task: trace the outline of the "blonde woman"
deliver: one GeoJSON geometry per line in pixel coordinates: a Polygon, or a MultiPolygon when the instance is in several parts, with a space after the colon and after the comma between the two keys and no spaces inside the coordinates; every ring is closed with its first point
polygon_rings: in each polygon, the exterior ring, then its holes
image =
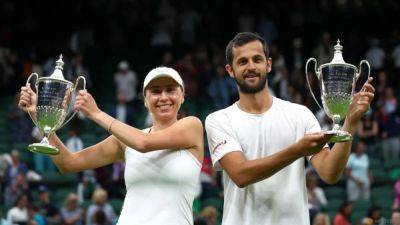
{"type": "MultiPolygon", "coordinates": [[[[50,142],[60,150],[60,154],[51,157],[61,172],[76,172],[108,165],[121,160],[125,160],[125,180],[127,192],[120,217],[117,225],[160,225],[175,224],[186,225],[193,224],[192,206],[198,183],[203,155],[203,126],[198,118],[189,116],[178,120],[178,111],[184,101],[184,85],[180,76],[173,68],[161,67],[152,70],[147,75],[143,84],[143,90],[145,105],[153,118],[153,125],[147,129],[141,130],[123,123],[108,115],[99,109],[94,99],[88,92],[80,91],[76,100],[75,109],[81,111],[90,119],[108,131],[111,135],[100,143],[75,153],[70,152],[54,133],[50,138],[50,142]]],[[[33,91],[28,87],[21,87],[22,92],[19,104],[23,109],[34,111],[36,103],[33,91]]]]}
{"type": "Polygon", "coordinates": [[[62,208],[61,209],[60,213],[63,224],[68,225],[82,225],[83,223],[84,210],[79,206],[79,202],[78,197],[75,193],[69,193],[64,202],[64,204],[62,208]]]}
{"type": "Polygon", "coordinates": [[[107,202],[108,200],[108,194],[105,190],[101,189],[96,189],[93,194],[92,197],[92,204],[88,207],[86,217],[86,223],[87,225],[91,225],[95,224],[96,220],[95,216],[98,211],[102,211],[104,213],[105,217],[105,224],[110,225],[111,225],[115,222],[116,218],[116,216],[114,210],[111,205],[107,202]]]}

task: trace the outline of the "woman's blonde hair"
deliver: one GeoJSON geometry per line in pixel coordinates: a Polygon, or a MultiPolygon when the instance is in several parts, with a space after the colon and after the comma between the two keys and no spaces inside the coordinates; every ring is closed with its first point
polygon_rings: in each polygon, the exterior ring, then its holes
{"type": "Polygon", "coordinates": [[[328,215],[324,213],[320,212],[321,213],[317,213],[314,218],[313,223],[313,225],[320,225],[320,223],[318,223],[318,219],[322,219],[324,221],[323,224],[324,225],[330,225],[330,220],[328,215]]]}
{"type": "Polygon", "coordinates": [[[77,195],[77,194],[70,192],[72,193],[69,193],[65,199],[64,204],[65,207],[71,206],[71,204],[75,203],[77,204],[79,199],[77,195]]]}
{"type": "Polygon", "coordinates": [[[108,192],[103,189],[100,188],[95,190],[92,196],[92,202],[96,204],[100,204],[105,203],[108,197],[108,192]]]}

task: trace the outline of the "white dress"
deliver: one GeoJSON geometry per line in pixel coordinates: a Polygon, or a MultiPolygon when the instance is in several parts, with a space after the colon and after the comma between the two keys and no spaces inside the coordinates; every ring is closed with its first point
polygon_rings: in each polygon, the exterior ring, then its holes
{"type": "MultiPolygon", "coordinates": [[[[127,147],[125,150],[125,181],[127,192],[119,219],[117,225],[193,225],[193,217],[192,208],[194,197],[198,187],[201,167],[201,163],[187,150],[159,150],[146,153],[142,153],[127,147]]],[[[143,131],[148,133],[148,128],[143,131]]]]}

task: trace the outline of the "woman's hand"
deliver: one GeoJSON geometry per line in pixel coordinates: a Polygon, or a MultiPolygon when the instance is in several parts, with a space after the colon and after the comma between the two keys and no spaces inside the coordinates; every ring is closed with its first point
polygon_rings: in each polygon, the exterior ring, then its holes
{"type": "Polygon", "coordinates": [[[92,95],[85,90],[80,90],[77,95],[75,104],[74,109],[83,112],[88,118],[93,119],[97,114],[101,113],[101,111],[98,107],[92,95]]]}
{"type": "Polygon", "coordinates": [[[26,112],[32,115],[36,112],[37,100],[37,95],[31,88],[29,84],[25,85],[27,86],[22,86],[21,89],[19,101],[18,106],[20,108],[26,112]]]}

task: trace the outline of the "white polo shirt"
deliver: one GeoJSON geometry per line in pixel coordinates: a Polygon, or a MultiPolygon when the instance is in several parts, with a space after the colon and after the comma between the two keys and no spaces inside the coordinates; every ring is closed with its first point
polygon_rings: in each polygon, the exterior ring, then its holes
{"type": "MultiPolygon", "coordinates": [[[[250,114],[239,109],[236,103],[226,109],[220,110],[209,115],[206,120],[206,128],[209,147],[213,164],[217,171],[221,169],[218,161],[226,154],[236,151],[242,151],[247,160],[252,160],[269,156],[286,148],[299,140],[306,134],[321,131],[320,126],[317,120],[310,110],[304,106],[292,103],[273,97],[273,102],[271,108],[263,114],[250,114]]],[[[223,225],[290,225],[295,224],[306,225],[310,224],[309,218],[305,177],[305,160],[300,158],[267,179],[258,182],[240,189],[223,170],[224,200],[223,225]]]]}

